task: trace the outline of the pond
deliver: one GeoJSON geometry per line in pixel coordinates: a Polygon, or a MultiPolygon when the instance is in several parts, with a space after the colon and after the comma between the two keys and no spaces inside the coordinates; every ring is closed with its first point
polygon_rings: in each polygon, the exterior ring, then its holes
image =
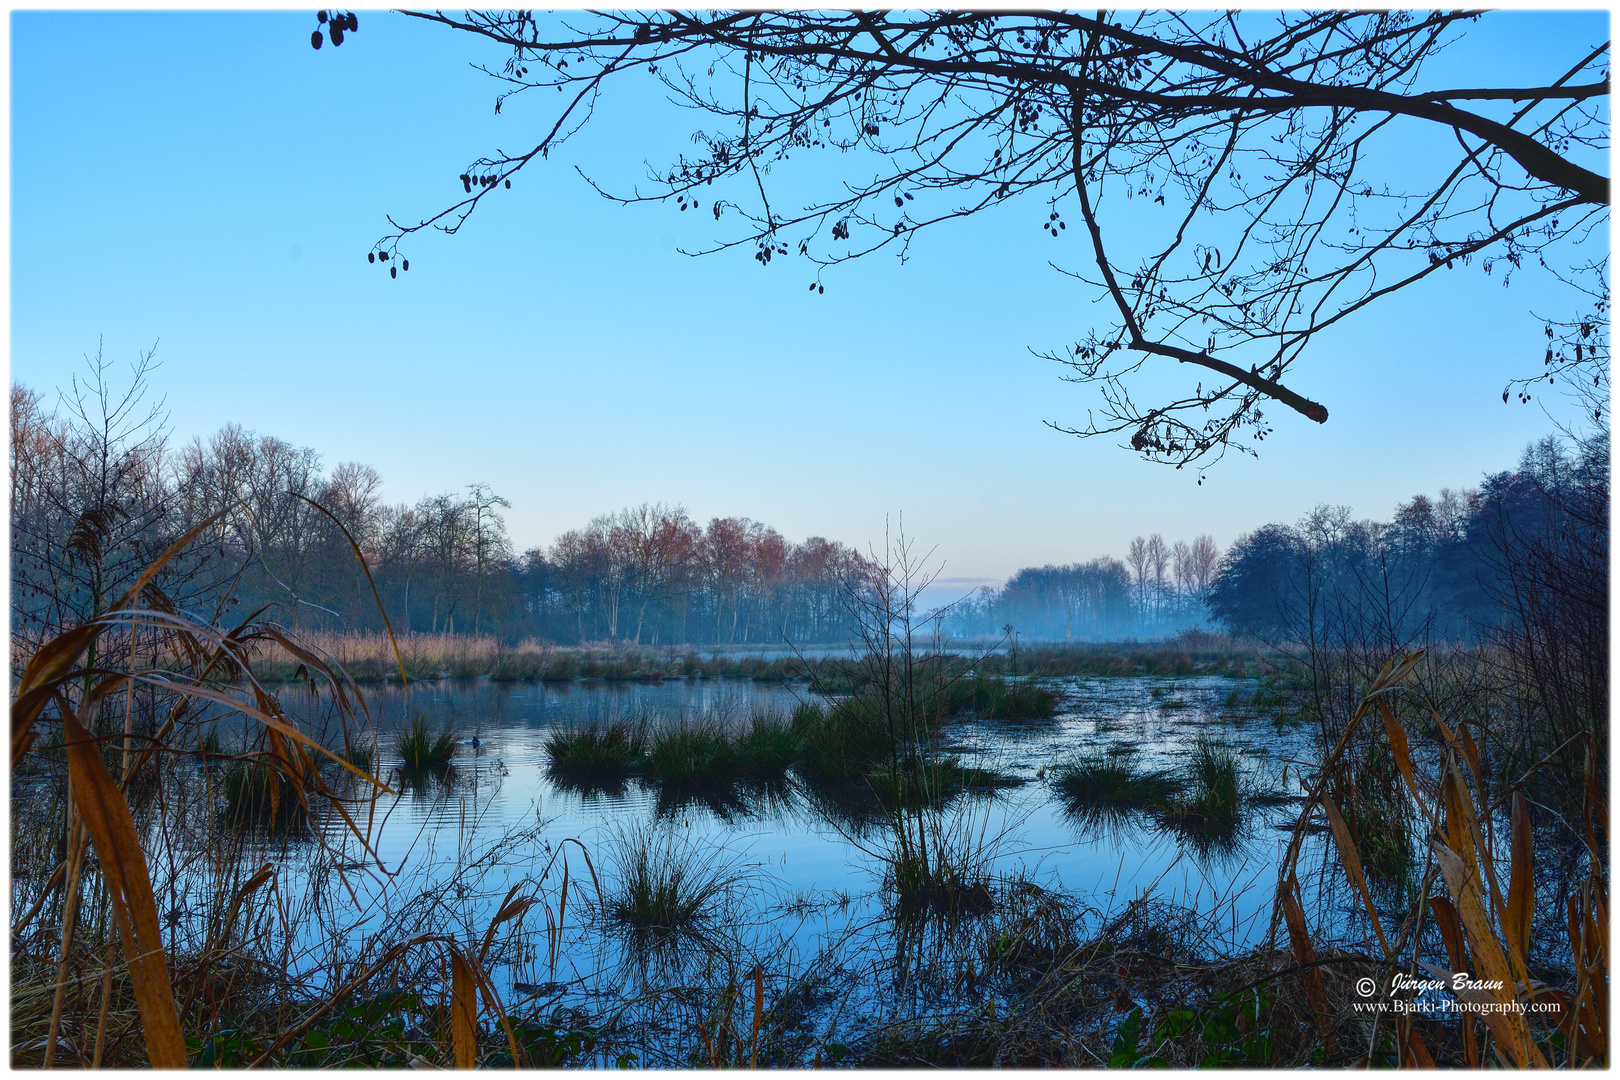
{"type": "MultiPolygon", "coordinates": [[[[895,962],[897,940],[914,936],[893,901],[893,820],[824,791],[794,770],[786,783],[682,793],[636,775],[585,790],[551,776],[546,741],[556,733],[627,716],[655,726],[703,720],[735,726],[762,712],[784,715],[814,697],[806,684],[714,678],[642,682],[501,683],[444,681],[366,690],[380,777],[397,789],[356,816],[374,856],[369,860],[337,815],[322,815],[321,843],[264,840],[243,865],[276,864],[283,921],[297,941],[284,960],[311,987],[331,986],[352,972],[358,959],[418,933],[448,933],[477,946],[513,887],[540,882],[544,905],[496,930],[486,965],[507,1006],[547,1010],[567,1006],[595,1011],[676,985],[742,983],[756,963],[777,978],[821,969],[846,976],[846,994],[834,1008],[846,1028],[885,1003],[881,981],[851,973],[895,962]],[[604,913],[636,872],[639,858],[719,882],[704,930],[694,942],[618,933],[604,913]],[[449,771],[410,783],[398,783],[397,734],[413,715],[459,740],[449,771]]],[[[1001,780],[917,816],[936,845],[947,846],[978,872],[1032,897],[1059,892],[1098,926],[1146,895],[1199,918],[1196,935],[1207,950],[1236,954],[1268,933],[1278,862],[1301,807],[1299,775],[1313,756],[1309,735],[1255,704],[1257,683],[1217,677],[1040,679],[1061,696],[1053,716],[1019,721],[956,719],[938,731],[938,749],[1001,780]],[[1215,838],[1172,828],[1149,812],[1081,814],[1054,789],[1053,767],[1079,754],[1128,753],[1139,768],[1181,773],[1200,742],[1236,752],[1251,799],[1236,829],[1215,838]]],[[[291,715],[319,716],[323,709],[305,690],[286,686],[280,694],[291,715]]],[[[176,935],[203,934],[202,904],[175,904],[176,935]]],[[[1306,839],[1300,872],[1322,865],[1324,839],[1313,832],[1306,839]]],[[[341,744],[317,719],[310,727],[328,746],[341,744]]],[[[932,972],[950,932],[938,932],[932,972]]]]}
{"type": "MultiPolygon", "coordinates": [[[[383,798],[368,823],[374,851],[390,877],[353,876],[362,895],[449,881],[485,856],[477,893],[496,899],[527,873],[537,877],[552,853],[568,839],[576,887],[588,852],[602,889],[612,891],[616,851],[639,825],[670,831],[686,849],[702,851],[735,871],[744,881],[737,922],[774,935],[778,947],[812,953],[847,927],[881,922],[886,864],[881,831],[800,783],[727,795],[685,796],[636,777],[607,790],[572,790],[548,777],[546,739],[555,732],[617,716],[636,716],[658,725],[702,718],[737,724],[761,710],[784,714],[812,695],[804,683],[674,679],[650,683],[430,683],[377,689],[366,692],[384,773],[400,763],[392,748],[395,734],[413,712],[462,739],[448,775],[383,798]],[[835,911],[835,918],[809,919],[805,913],[835,911]]],[[[1116,910],[1150,889],[1170,902],[1222,915],[1219,945],[1238,948],[1266,934],[1278,859],[1298,812],[1299,766],[1312,753],[1302,731],[1278,726],[1246,705],[1256,686],[1242,680],[1195,678],[1080,678],[1044,680],[1063,695],[1054,717],[1023,721],[953,720],[940,731],[941,748],[1007,778],[1006,786],[965,797],[943,812],[993,871],[1079,895],[1101,911],[1116,910]],[[1179,770],[1200,738],[1237,751],[1252,790],[1273,796],[1249,808],[1237,833],[1215,844],[1198,843],[1142,814],[1089,821],[1072,812],[1049,784],[1051,767],[1082,750],[1130,748],[1142,767],[1179,770]]],[[[601,956],[561,956],[562,976],[539,980],[552,985],[582,978],[601,956]]],[[[513,969],[508,982],[531,982],[532,973],[513,969]]],[[[329,821],[326,835],[340,844],[342,829],[329,821]]]]}

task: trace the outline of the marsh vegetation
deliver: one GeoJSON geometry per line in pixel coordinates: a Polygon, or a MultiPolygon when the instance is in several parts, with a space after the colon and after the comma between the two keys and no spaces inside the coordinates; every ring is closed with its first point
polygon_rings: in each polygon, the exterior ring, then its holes
{"type": "Polygon", "coordinates": [[[257,613],[225,626],[190,603],[216,566],[189,553],[218,519],[204,517],[137,568],[118,513],[83,518],[70,567],[80,583],[29,615],[13,656],[12,1059],[15,1065],[301,1066],[540,1065],[1131,1065],[1606,1064],[1607,696],[1606,522],[1594,451],[1545,514],[1502,549],[1507,615],[1483,641],[1434,645],[1359,580],[1341,530],[1294,549],[1320,588],[1287,638],[1268,648],[1201,632],[1156,645],[950,645],[915,602],[926,577],[903,542],[874,559],[848,600],[853,639],[834,656],[725,656],[617,648],[563,650],[478,639],[321,638],[257,613]],[[1418,966],[1503,975],[1483,1019],[1427,1007],[1385,1024],[1357,1011],[1355,986],[1418,966]]]}

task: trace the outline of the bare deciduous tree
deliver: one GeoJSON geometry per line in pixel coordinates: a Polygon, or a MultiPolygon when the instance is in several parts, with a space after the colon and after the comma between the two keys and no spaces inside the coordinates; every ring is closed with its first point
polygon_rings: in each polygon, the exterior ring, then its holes
{"type": "Polygon", "coordinates": [[[1466,30],[1481,12],[427,12],[409,14],[493,43],[508,54],[503,64],[484,67],[500,84],[497,111],[515,100],[555,100],[524,149],[479,157],[459,175],[460,194],[439,212],[395,228],[373,247],[372,259],[397,277],[401,240],[427,229],[454,231],[586,123],[601,95],[625,79],[655,75],[678,103],[707,117],[690,153],[649,172],[646,186],[598,188],[625,203],[670,203],[714,216],[718,233],[707,249],[748,248],[763,267],[797,255],[815,273],[810,288],[823,291],[824,270],[885,248],[906,255],[919,231],[1007,203],[1038,206],[1039,225],[1056,238],[1078,227],[1080,252],[1060,250],[1063,268],[1102,300],[1110,315],[1047,354],[1100,391],[1101,408],[1082,425],[1055,426],[1078,435],[1119,434],[1140,454],[1180,466],[1220,458],[1229,448],[1249,451],[1272,430],[1262,407],[1275,401],[1320,423],[1329,416],[1323,405],[1294,389],[1295,366],[1318,338],[1379,301],[1441,271],[1474,264],[1503,284],[1531,266],[1569,284],[1593,314],[1548,313],[1550,336],[1563,346],[1558,372],[1585,386],[1592,378],[1597,335],[1607,356],[1607,41],[1571,41],[1531,85],[1506,85],[1484,64],[1464,86],[1432,74],[1439,53],[1468,45],[1466,30]],[[785,169],[831,155],[835,166],[808,176],[815,194],[794,206],[772,191],[785,169]],[[1184,364],[1179,382],[1150,370],[1151,398],[1137,400],[1145,369],[1184,364]]]}

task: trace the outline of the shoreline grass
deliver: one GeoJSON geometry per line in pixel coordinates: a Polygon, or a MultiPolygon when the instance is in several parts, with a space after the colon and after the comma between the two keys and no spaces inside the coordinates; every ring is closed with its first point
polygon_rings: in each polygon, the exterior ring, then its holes
{"type": "MultiPolygon", "coordinates": [[[[398,658],[387,635],[376,633],[312,633],[305,642],[329,655],[359,684],[399,682],[401,662],[410,681],[489,679],[499,682],[601,680],[618,681],[725,678],[777,681],[809,679],[824,693],[842,693],[856,689],[855,658],[799,655],[785,646],[766,656],[750,646],[687,645],[659,647],[610,642],[561,646],[530,639],[510,643],[487,635],[405,633],[397,635],[398,658]]],[[[971,669],[985,682],[1008,677],[1110,677],[1215,675],[1251,679],[1295,666],[1287,655],[1250,642],[1211,641],[1191,645],[1185,642],[1088,644],[1054,643],[1022,646],[1015,665],[1011,657],[966,641],[946,645],[949,670],[958,677],[971,669]]],[[[255,673],[264,682],[297,681],[300,660],[268,642],[254,661],[255,673]]],[[[976,708],[1000,709],[999,698],[993,693],[976,708]]],[[[1014,691],[1010,697],[1016,717],[1026,705],[1014,691]]],[[[979,695],[968,677],[969,688],[951,693],[979,695]]]]}

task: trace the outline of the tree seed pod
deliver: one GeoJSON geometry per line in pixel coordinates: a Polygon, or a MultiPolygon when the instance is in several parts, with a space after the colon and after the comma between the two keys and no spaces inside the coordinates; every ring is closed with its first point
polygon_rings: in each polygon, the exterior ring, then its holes
{"type": "Polygon", "coordinates": [[[322,24],[326,23],[328,19],[328,14],[326,10],[322,10],[317,13],[317,21],[322,24]]]}
{"type": "Polygon", "coordinates": [[[332,43],[335,47],[342,45],[343,35],[343,28],[335,23],[329,24],[330,30],[329,30],[332,43]]]}
{"type": "Polygon", "coordinates": [[[350,33],[357,32],[358,26],[358,20],[357,15],[351,12],[347,17],[348,30],[350,33]]]}
{"type": "Polygon", "coordinates": [[[386,262],[388,259],[388,252],[379,252],[379,260],[386,262]]]}
{"type": "Polygon", "coordinates": [[[407,271],[408,271],[409,267],[408,259],[401,259],[401,269],[407,271]]]}
{"type": "Polygon", "coordinates": [[[311,39],[311,44],[314,49],[319,50],[323,44],[323,37],[320,31],[319,30],[312,32],[311,39]]]}
{"type": "Polygon", "coordinates": [[[391,279],[397,278],[398,267],[390,267],[390,273],[391,279]]]}
{"type": "Polygon", "coordinates": [[[511,184],[510,179],[505,179],[504,185],[506,189],[511,189],[511,184]]]}
{"type": "Polygon", "coordinates": [[[368,252],[368,263],[376,263],[376,252],[368,252]]]}

